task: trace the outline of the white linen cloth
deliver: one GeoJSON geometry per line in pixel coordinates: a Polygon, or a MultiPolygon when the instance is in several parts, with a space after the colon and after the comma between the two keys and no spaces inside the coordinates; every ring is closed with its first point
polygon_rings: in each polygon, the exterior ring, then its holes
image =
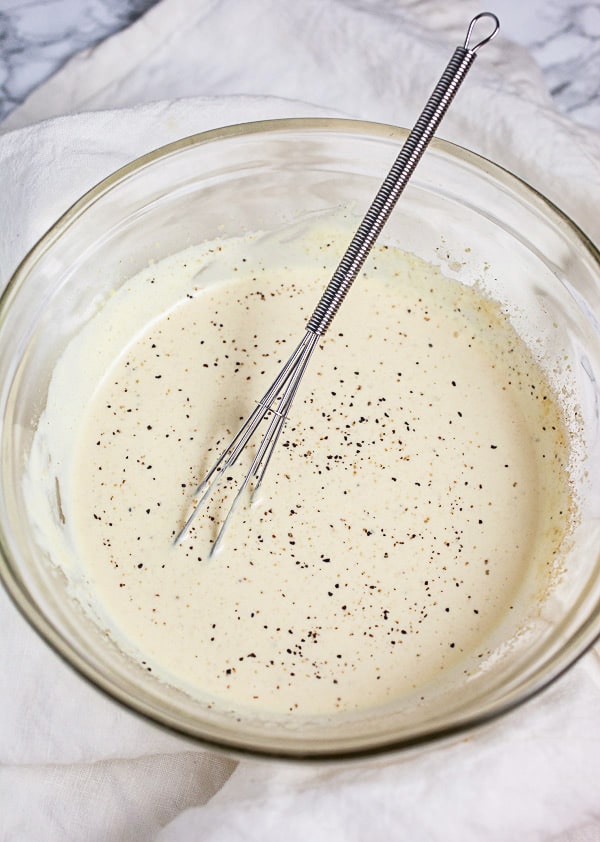
{"type": "MultiPolygon", "coordinates": [[[[233,760],[210,753],[136,718],[96,692],[63,664],[27,626],[2,591],[0,595],[0,763],[0,840],[159,840],[163,842],[190,840],[361,840],[373,836],[412,840],[599,842],[600,838],[600,658],[595,650],[539,698],[480,733],[417,754],[338,768],[318,768],[233,760]]],[[[163,0],[133,27],[73,59],[0,126],[0,284],[4,284],[20,259],[58,215],[94,183],[134,157],[173,139],[220,125],[271,117],[339,114],[411,126],[479,4],[467,0],[453,4],[435,0],[163,0]]],[[[597,243],[600,239],[597,203],[600,186],[600,134],[571,124],[554,111],[538,71],[523,51],[499,38],[484,48],[439,133],[504,165],[557,202],[597,243]]]]}

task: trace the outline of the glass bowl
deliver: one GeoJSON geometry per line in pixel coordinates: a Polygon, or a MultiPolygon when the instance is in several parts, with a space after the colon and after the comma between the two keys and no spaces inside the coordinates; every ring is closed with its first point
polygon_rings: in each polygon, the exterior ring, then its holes
{"type": "Polygon", "coordinates": [[[2,457],[0,484],[0,575],[10,595],[27,620],[64,660],[111,697],[156,723],[227,752],[299,759],[342,759],[417,747],[473,729],[516,707],[553,681],[592,645],[600,633],[600,432],[598,409],[600,373],[600,266],[598,252],[569,219],[528,185],[489,161],[443,141],[432,142],[385,230],[384,239],[440,267],[444,273],[468,285],[484,282],[486,290],[503,305],[543,366],[554,371],[578,427],[573,481],[580,512],[564,562],[564,572],[521,639],[472,680],[449,682],[426,706],[415,701],[329,717],[249,716],[216,705],[211,709],[184,692],[155,679],[112,644],[74,598],[66,578],[40,544],[28,512],[24,479],[37,422],[43,411],[53,368],[67,344],[125,281],[151,262],[203,241],[277,227],[333,208],[350,207],[363,214],[407,135],[404,129],[357,121],[304,119],[275,121],[229,127],[186,138],[140,158],[103,181],[83,197],[49,230],[17,269],[0,302],[0,406],[2,457]]]}

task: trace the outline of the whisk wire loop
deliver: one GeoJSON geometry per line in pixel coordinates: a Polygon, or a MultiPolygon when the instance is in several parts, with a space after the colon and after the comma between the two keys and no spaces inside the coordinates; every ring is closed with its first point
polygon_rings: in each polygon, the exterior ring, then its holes
{"type": "Polygon", "coordinates": [[[227,527],[251,479],[255,480],[254,497],[263,480],[292,404],[311,357],[320,339],[328,329],[409,180],[473,62],[478,48],[490,41],[499,29],[498,19],[492,13],[484,12],[472,18],[463,46],[457,47],[385,179],[379,189],[306,325],[306,333],[265,394],[195,491],[195,507],[175,540],[176,545],[186,536],[196,516],[222,479],[234,465],[263,420],[268,419],[267,427],[210,552],[211,557],[220,546],[227,527]],[[468,46],[476,23],[483,18],[493,19],[494,29],[472,48],[468,46]]]}

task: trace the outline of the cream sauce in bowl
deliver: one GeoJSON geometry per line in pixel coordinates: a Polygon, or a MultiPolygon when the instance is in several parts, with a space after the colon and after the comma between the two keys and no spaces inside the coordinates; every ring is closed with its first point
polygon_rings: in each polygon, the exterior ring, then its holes
{"type": "Polygon", "coordinates": [[[121,288],[70,344],[56,368],[31,457],[30,478],[50,463],[45,487],[31,481],[32,516],[50,551],[74,584],[74,592],[121,649],[160,679],[216,706],[263,715],[318,715],[380,707],[415,693],[425,696],[446,675],[471,677],[527,625],[555,580],[575,516],[569,472],[570,440],[555,393],[542,370],[500,306],[479,289],[445,277],[440,269],[389,245],[378,246],[311,362],[257,501],[236,513],[219,554],[208,560],[208,552],[253,448],[179,547],[172,542],[190,511],[196,486],[292,351],[349,238],[347,224],[335,218],[319,219],[273,233],[206,243],[149,266],[121,288]],[[58,487],[61,526],[42,516],[58,487]]]}

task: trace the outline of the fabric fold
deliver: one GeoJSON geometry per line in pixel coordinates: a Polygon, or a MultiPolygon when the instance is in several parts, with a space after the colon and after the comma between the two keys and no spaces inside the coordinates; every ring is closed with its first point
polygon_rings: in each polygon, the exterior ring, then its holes
{"type": "MultiPolygon", "coordinates": [[[[2,674],[0,680],[0,792],[10,794],[2,822],[7,838],[56,840],[155,839],[168,842],[198,838],[205,840],[363,839],[373,835],[419,840],[559,840],[565,842],[600,840],[600,661],[594,651],[543,695],[491,726],[453,743],[402,756],[336,768],[236,761],[199,750],[195,744],[158,729],[105,698],[67,667],[34,633],[2,592],[0,598],[2,674]],[[579,836],[563,835],[587,825],[579,836]]],[[[97,182],[136,157],[180,137],[238,122],[303,116],[344,116],[411,126],[479,4],[472,0],[454,5],[441,0],[305,0],[296,4],[273,0],[163,0],[128,30],[75,57],[0,126],[0,286],[4,286],[25,254],[66,209],[97,182]]],[[[600,242],[597,208],[600,179],[600,133],[575,125],[555,112],[538,70],[525,51],[499,37],[483,50],[443,124],[440,135],[499,163],[556,203],[593,240],[600,242]]]]}

